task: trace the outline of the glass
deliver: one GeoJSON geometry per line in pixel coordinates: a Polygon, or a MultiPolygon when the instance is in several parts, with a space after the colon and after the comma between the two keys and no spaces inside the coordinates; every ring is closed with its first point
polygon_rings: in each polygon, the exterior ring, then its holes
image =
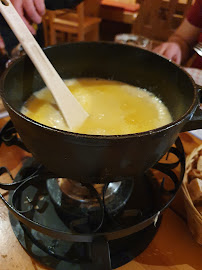
{"type": "Polygon", "coordinates": [[[124,34],[119,34],[115,36],[115,42],[119,43],[126,44],[143,48],[149,50],[153,49],[152,48],[152,41],[149,39],[143,36],[132,34],[128,34],[122,33],[124,34]]]}

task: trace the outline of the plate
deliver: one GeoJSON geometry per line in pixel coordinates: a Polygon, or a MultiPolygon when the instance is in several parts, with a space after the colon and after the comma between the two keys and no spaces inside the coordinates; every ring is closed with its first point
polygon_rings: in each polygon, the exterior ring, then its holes
{"type": "Polygon", "coordinates": [[[202,140],[202,129],[198,129],[198,130],[189,131],[189,133],[190,133],[196,137],[202,140]]]}

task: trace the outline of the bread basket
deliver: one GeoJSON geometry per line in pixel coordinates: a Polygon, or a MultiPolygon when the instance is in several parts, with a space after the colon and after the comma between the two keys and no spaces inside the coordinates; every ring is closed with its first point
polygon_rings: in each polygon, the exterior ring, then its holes
{"type": "MultiPolygon", "coordinates": [[[[198,179],[198,181],[202,181],[202,169],[197,169],[197,163],[199,159],[202,154],[202,143],[201,145],[193,150],[189,156],[187,156],[186,163],[186,169],[182,186],[182,190],[184,195],[184,200],[187,218],[187,222],[190,230],[195,240],[201,245],[202,245],[202,215],[199,211],[198,209],[202,206],[201,196],[199,201],[197,201],[193,200],[193,194],[191,197],[190,189],[190,185],[191,181],[198,179]],[[196,174],[196,178],[194,178],[194,174],[196,174]]],[[[200,195],[202,195],[201,192],[200,195]]]]}

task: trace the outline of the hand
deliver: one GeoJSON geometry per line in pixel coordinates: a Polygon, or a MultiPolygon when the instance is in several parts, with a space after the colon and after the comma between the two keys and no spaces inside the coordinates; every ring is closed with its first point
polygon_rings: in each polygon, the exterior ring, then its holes
{"type": "Polygon", "coordinates": [[[174,42],[166,42],[164,43],[163,43],[154,49],[153,52],[157,53],[169,59],[170,60],[174,61],[175,63],[180,64],[182,59],[182,52],[180,47],[178,43],[174,42]]]}
{"type": "Polygon", "coordinates": [[[42,19],[42,17],[45,13],[45,5],[44,0],[11,0],[12,3],[15,8],[25,23],[32,34],[36,34],[36,31],[32,25],[34,23],[38,24],[41,23],[42,19]]]}

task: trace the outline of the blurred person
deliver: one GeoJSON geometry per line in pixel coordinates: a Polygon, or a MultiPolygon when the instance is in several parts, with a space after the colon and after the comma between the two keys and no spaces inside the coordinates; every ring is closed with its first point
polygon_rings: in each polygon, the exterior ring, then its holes
{"type": "Polygon", "coordinates": [[[34,22],[36,24],[40,24],[42,21],[42,17],[45,13],[45,9],[46,9],[44,0],[11,0],[11,2],[25,23],[32,34],[36,34],[36,30],[33,26],[34,22]]]}
{"type": "MultiPolygon", "coordinates": [[[[84,0],[27,0],[10,0],[15,8],[31,32],[35,37],[40,46],[43,46],[43,35],[41,23],[42,21],[42,17],[45,13],[46,8],[54,10],[57,9],[69,8],[73,8],[84,0]]],[[[11,54],[13,49],[17,46],[19,42],[6,22],[0,14],[0,32],[3,38],[5,45],[7,51],[9,55],[11,54]]]]}
{"type": "Polygon", "coordinates": [[[42,17],[45,13],[46,8],[51,9],[53,9],[72,8],[74,7],[83,1],[84,0],[57,0],[59,1],[51,0],[11,0],[12,3],[15,8],[25,23],[32,34],[36,34],[36,30],[33,26],[33,23],[38,24],[42,23],[42,17]]]}
{"type": "MultiPolygon", "coordinates": [[[[154,49],[154,53],[155,52],[179,64],[185,64],[190,57],[193,53],[193,48],[196,43],[202,40],[202,0],[196,0],[193,6],[191,6],[185,18],[177,30],[170,37],[167,42],[163,43],[154,49]]],[[[198,68],[202,69],[202,58],[199,56],[197,56],[192,66],[198,68]]]]}
{"type": "MultiPolygon", "coordinates": [[[[6,63],[9,59],[7,52],[5,48],[5,44],[3,39],[1,35],[0,36],[0,75],[4,70],[4,68],[6,63]]],[[[0,103],[0,109],[1,107],[1,101],[0,103]]]]}

